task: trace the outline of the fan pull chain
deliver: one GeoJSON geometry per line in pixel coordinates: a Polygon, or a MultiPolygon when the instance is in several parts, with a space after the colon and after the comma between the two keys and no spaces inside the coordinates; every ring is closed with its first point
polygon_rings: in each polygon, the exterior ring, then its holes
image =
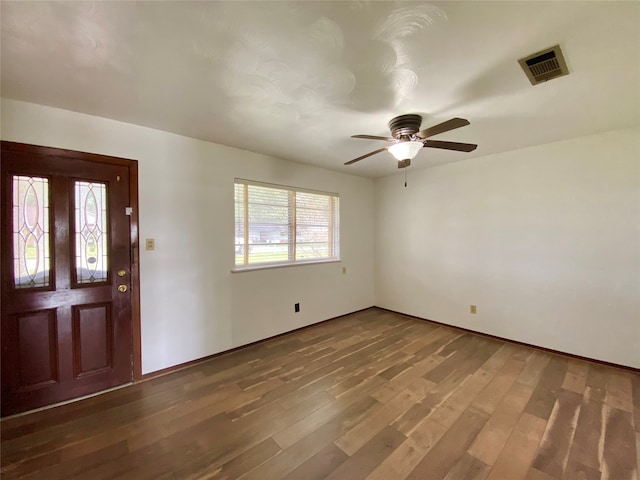
{"type": "Polygon", "coordinates": [[[405,167],[404,171],[405,175],[405,179],[404,186],[406,189],[407,185],[407,168],[405,167]]]}

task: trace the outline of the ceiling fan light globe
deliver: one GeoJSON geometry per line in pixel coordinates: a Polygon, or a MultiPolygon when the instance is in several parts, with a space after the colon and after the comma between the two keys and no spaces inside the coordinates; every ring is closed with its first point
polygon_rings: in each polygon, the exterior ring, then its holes
{"type": "Polygon", "coordinates": [[[398,160],[413,159],[424,145],[419,141],[407,141],[403,142],[400,142],[388,147],[388,151],[398,160]]]}

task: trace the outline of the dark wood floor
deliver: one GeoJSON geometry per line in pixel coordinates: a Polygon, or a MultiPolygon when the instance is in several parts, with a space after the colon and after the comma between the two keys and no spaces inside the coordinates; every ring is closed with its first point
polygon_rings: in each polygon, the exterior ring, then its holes
{"type": "Polygon", "coordinates": [[[640,377],[631,372],[555,355],[455,330],[372,308],[216,358],[181,371],[75,403],[1,421],[2,478],[155,479],[374,479],[466,480],[481,479],[517,480],[582,479],[638,480],[640,437],[640,377]]]}

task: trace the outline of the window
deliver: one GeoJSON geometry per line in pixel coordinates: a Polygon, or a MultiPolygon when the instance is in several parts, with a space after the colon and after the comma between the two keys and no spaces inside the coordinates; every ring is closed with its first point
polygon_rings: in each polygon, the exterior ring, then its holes
{"type": "Polygon", "coordinates": [[[235,264],[237,268],[260,266],[297,264],[306,262],[339,260],[339,195],[237,179],[235,183],[235,264]]]}

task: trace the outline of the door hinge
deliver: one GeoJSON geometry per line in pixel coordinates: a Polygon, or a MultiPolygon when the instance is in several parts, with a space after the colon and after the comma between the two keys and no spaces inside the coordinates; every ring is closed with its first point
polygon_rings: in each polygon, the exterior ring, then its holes
{"type": "Polygon", "coordinates": [[[132,215],[133,209],[132,207],[125,207],[125,215],[130,216],[132,215]]]}

